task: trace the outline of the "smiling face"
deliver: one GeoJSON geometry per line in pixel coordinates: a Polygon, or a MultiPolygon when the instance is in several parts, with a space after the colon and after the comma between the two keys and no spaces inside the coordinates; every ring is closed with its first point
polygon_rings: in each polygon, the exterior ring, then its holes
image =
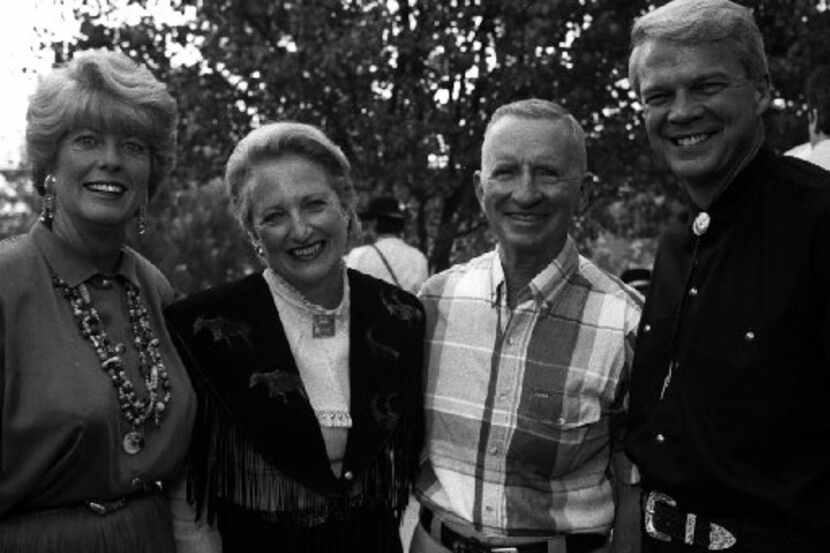
{"type": "Polygon", "coordinates": [[[335,191],[330,184],[330,176],[322,166],[299,155],[287,154],[274,159],[261,162],[253,167],[249,181],[254,237],[264,249],[268,265],[309,300],[322,305],[326,290],[340,290],[342,258],[346,251],[348,236],[348,218],[335,191]]]}
{"type": "Polygon", "coordinates": [[[710,43],[698,45],[688,45],[652,39],[638,46],[633,53],[640,84],[640,95],[644,104],[645,127],[653,150],[666,161],[671,171],[683,181],[696,204],[706,208],[722,184],[732,178],[762,133],[761,115],[769,103],[769,90],[765,79],[751,80],[733,50],[727,43],[710,43]]]}
{"type": "Polygon", "coordinates": [[[106,226],[122,232],[139,207],[147,202],[148,184],[151,167],[151,158],[147,144],[140,138],[90,129],[78,129],[70,132],[59,144],[54,171],[55,217],[52,229],[59,234],[69,234],[85,228],[106,226]]]}
{"type": "Polygon", "coordinates": [[[554,259],[564,245],[571,219],[577,203],[583,174],[577,145],[565,122],[542,119],[535,119],[506,115],[494,123],[486,133],[482,150],[481,170],[475,176],[475,190],[481,206],[509,262],[522,263],[524,259],[533,259],[543,266],[554,259]]]}

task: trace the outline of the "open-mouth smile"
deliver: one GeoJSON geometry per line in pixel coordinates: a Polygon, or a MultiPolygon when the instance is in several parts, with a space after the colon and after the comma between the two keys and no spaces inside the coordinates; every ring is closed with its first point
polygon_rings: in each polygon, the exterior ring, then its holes
{"type": "Polygon", "coordinates": [[[670,137],[669,139],[673,145],[683,148],[687,148],[695,146],[704,142],[716,134],[716,132],[710,132],[706,133],[699,133],[675,137],[670,137]]]}
{"type": "Polygon", "coordinates": [[[288,252],[291,256],[300,260],[305,261],[315,258],[322,250],[324,246],[324,241],[319,241],[312,244],[304,246],[289,249],[288,252]]]}
{"type": "Polygon", "coordinates": [[[84,188],[93,192],[114,196],[118,196],[122,195],[126,192],[127,188],[123,185],[119,183],[111,182],[95,181],[97,182],[89,182],[84,184],[84,188]]]}

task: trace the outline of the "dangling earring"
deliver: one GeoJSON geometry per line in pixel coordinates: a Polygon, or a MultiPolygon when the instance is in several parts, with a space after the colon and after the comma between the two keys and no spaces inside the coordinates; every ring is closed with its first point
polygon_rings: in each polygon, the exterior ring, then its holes
{"type": "Polygon", "coordinates": [[[146,231],[146,211],[143,206],[139,208],[137,215],[137,231],[139,235],[144,235],[146,231]]]}
{"type": "Polygon", "coordinates": [[[249,231],[248,236],[250,243],[254,249],[256,254],[261,261],[267,266],[267,260],[266,253],[259,240],[254,233],[249,231]]]}
{"type": "Polygon", "coordinates": [[[44,180],[43,186],[44,192],[42,200],[41,210],[39,218],[40,222],[50,228],[54,217],[54,207],[55,198],[54,191],[55,177],[50,174],[44,180]]]}

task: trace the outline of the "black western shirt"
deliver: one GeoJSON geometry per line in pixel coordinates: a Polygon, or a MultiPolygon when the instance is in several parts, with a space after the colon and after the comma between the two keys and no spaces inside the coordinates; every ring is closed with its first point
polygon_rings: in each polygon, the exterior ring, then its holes
{"type": "Polygon", "coordinates": [[[670,494],[684,509],[713,516],[732,517],[790,528],[830,530],[830,260],[830,174],[797,159],[776,157],[763,148],[708,210],[708,228],[699,213],[697,235],[690,224],[668,231],[661,239],[647,301],[642,316],[634,360],[627,451],[641,469],[645,487],[670,494]]]}

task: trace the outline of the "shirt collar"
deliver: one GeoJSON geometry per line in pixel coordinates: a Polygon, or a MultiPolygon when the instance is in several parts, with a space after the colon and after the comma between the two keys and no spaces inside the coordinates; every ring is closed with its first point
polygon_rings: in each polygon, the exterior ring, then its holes
{"type": "MultiPolygon", "coordinates": [[[[71,286],[76,286],[86,281],[91,277],[100,273],[91,261],[55,234],[41,222],[37,222],[30,231],[31,236],[50,268],[71,286]]],[[[122,276],[135,285],[139,286],[137,275],[135,259],[122,247],[119,262],[114,274],[122,276]]]]}
{"type": "MultiPolygon", "coordinates": [[[[563,247],[557,256],[529,282],[527,287],[522,296],[528,294],[537,304],[539,308],[543,308],[550,304],[555,293],[578,268],[579,260],[579,255],[573,239],[569,235],[563,247]]],[[[491,278],[490,293],[491,305],[500,305],[502,301],[506,299],[506,285],[500,252],[501,247],[497,246],[491,266],[491,278]]]]}

